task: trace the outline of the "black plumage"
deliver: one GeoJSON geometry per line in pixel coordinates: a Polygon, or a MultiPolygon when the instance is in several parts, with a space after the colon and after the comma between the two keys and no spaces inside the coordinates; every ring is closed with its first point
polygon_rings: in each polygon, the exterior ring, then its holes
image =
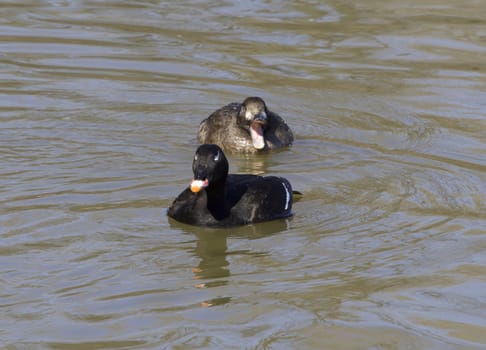
{"type": "Polygon", "coordinates": [[[263,176],[244,174],[228,174],[228,162],[223,152],[219,146],[212,144],[204,144],[197,148],[192,165],[194,176],[191,186],[185,189],[174,201],[167,211],[168,216],[178,221],[189,224],[203,226],[235,226],[287,217],[291,216],[293,197],[291,184],[285,178],[274,176],[263,176]]]}

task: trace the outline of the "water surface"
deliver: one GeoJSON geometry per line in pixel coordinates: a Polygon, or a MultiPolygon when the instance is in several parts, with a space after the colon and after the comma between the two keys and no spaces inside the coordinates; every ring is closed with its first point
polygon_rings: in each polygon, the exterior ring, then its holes
{"type": "Polygon", "coordinates": [[[185,348],[324,349],[482,349],[486,348],[486,240],[486,101],[486,9],[483,1],[409,1],[337,2],[197,1],[164,2],[152,1],[29,1],[0,3],[0,311],[0,341],[5,349],[138,349],[185,348]],[[166,219],[165,209],[190,180],[198,123],[218,107],[253,95],[261,96],[293,129],[297,140],[291,149],[260,156],[229,155],[231,172],[285,175],[302,194],[292,218],[227,230],[195,228],[166,219]]]}

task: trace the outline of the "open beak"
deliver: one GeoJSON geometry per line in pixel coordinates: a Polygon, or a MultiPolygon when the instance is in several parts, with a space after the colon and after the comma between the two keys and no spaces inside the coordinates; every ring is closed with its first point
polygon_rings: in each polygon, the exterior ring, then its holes
{"type": "Polygon", "coordinates": [[[255,148],[258,149],[262,149],[265,147],[264,132],[263,127],[266,121],[266,115],[262,114],[257,114],[254,118],[250,126],[250,134],[252,139],[252,143],[255,148]]]}
{"type": "Polygon", "coordinates": [[[190,190],[195,193],[199,192],[200,191],[204,188],[205,188],[209,185],[209,181],[207,179],[203,180],[197,180],[193,179],[190,185],[190,190]]]}
{"type": "Polygon", "coordinates": [[[257,122],[263,124],[266,122],[267,118],[265,111],[255,115],[253,119],[253,122],[257,122]]]}

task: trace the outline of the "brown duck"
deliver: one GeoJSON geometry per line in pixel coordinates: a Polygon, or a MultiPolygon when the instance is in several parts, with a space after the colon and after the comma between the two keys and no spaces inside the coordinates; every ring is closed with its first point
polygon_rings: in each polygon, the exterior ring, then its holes
{"type": "Polygon", "coordinates": [[[291,145],[294,139],[292,131],[281,117],[267,108],[265,102],[259,97],[248,97],[241,103],[231,103],[215,111],[207,118],[202,121],[199,128],[198,137],[199,142],[205,144],[216,144],[221,147],[224,151],[239,153],[256,153],[262,151],[284,147],[291,145]]]}

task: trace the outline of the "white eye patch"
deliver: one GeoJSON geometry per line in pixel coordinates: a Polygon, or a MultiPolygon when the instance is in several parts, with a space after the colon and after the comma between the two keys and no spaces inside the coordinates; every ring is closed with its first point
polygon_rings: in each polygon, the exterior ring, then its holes
{"type": "Polygon", "coordinates": [[[216,155],[215,155],[213,159],[215,160],[213,161],[219,161],[220,157],[220,152],[219,149],[216,155]]]}

